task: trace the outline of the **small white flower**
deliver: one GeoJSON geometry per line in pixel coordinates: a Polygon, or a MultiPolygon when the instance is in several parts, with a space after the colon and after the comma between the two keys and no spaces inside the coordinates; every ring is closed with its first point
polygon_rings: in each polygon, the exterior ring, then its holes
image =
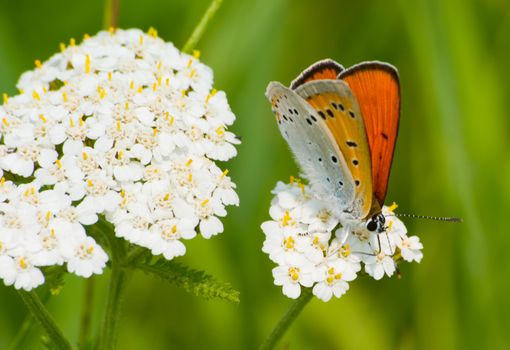
{"type": "Polygon", "coordinates": [[[3,254],[0,258],[0,278],[2,278],[7,286],[13,285],[17,289],[30,290],[40,285],[44,282],[44,277],[41,271],[33,265],[29,257],[23,255],[12,257],[3,254]]]}
{"type": "Polygon", "coordinates": [[[338,260],[330,264],[326,264],[322,266],[323,274],[323,278],[313,287],[313,294],[317,296],[320,299],[326,302],[330,300],[333,295],[338,298],[345,294],[349,288],[348,282],[353,280],[356,278],[356,274],[350,269],[345,261],[338,260]]]}
{"type": "Polygon", "coordinates": [[[310,232],[321,232],[332,231],[338,224],[338,220],[330,210],[322,203],[318,200],[311,200],[306,202],[306,205],[303,206],[303,214],[302,221],[310,225],[309,228],[310,232]]]}
{"type": "Polygon", "coordinates": [[[287,264],[276,267],[272,270],[275,285],[282,286],[283,294],[291,298],[295,299],[299,297],[301,293],[301,286],[307,287],[311,287],[316,280],[315,272],[312,264],[303,259],[301,261],[297,261],[296,264],[290,265],[287,264]]]}
{"type": "Polygon", "coordinates": [[[225,216],[226,212],[224,206],[218,198],[213,197],[201,200],[197,200],[195,203],[196,212],[197,216],[200,220],[199,228],[202,236],[207,239],[223,231],[223,225],[217,216],[225,216]]]}
{"type": "Polygon", "coordinates": [[[299,236],[296,234],[285,234],[283,230],[281,230],[277,223],[273,221],[268,221],[262,224],[262,229],[266,235],[262,250],[269,255],[269,258],[276,263],[281,264],[289,260],[289,255],[299,256],[303,254],[297,250],[296,243],[299,236]]]}
{"type": "Polygon", "coordinates": [[[331,233],[326,231],[327,232],[319,232],[309,233],[305,235],[298,235],[296,241],[296,246],[299,251],[304,254],[305,257],[311,261],[318,264],[323,262],[328,246],[329,241],[331,237],[331,233]]]}
{"type": "Polygon", "coordinates": [[[108,259],[107,255],[101,247],[90,237],[86,236],[83,234],[68,234],[62,239],[63,241],[61,245],[62,255],[66,258],[68,271],[77,275],[87,278],[94,274],[100,274],[102,273],[108,259]]]}
{"type": "Polygon", "coordinates": [[[420,262],[423,257],[423,253],[420,251],[424,248],[422,244],[419,240],[419,237],[415,236],[409,237],[404,237],[398,244],[399,249],[400,247],[401,254],[404,260],[411,262],[413,261],[420,262]]]}
{"type": "Polygon", "coordinates": [[[177,256],[181,256],[185,254],[186,250],[185,246],[179,239],[193,239],[196,235],[195,229],[196,223],[188,219],[177,220],[173,219],[159,222],[151,227],[151,240],[149,247],[154,255],[163,254],[166,259],[170,260],[177,256]]]}
{"type": "Polygon", "coordinates": [[[383,252],[379,252],[374,255],[369,255],[364,258],[363,261],[365,264],[365,271],[371,276],[377,280],[381,279],[385,274],[391,277],[396,270],[396,265],[392,257],[387,255],[383,252]]]}

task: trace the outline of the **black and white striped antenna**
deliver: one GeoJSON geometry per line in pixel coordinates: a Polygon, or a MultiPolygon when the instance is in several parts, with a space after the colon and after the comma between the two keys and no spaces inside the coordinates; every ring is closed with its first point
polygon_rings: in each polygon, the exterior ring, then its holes
{"type": "Polygon", "coordinates": [[[404,217],[420,219],[424,219],[438,221],[451,222],[462,223],[463,219],[462,218],[452,217],[440,217],[432,216],[420,215],[401,213],[396,213],[398,214],[386,215],[389,216],[404,217]]]}

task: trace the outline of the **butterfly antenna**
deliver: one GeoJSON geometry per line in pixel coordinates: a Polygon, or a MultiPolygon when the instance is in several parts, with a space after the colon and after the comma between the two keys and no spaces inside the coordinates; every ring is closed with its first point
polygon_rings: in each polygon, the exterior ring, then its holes
{"type": "Polygon", "coordinates": [[[423,219],[439,221],[452,222],[460,223],[463,222],[463,218],[451,217],[437,217],[433,216],[419,215],[402,213],[399,213],[391,215],[388,216],[405,217],[420,219],[423,219]]]}

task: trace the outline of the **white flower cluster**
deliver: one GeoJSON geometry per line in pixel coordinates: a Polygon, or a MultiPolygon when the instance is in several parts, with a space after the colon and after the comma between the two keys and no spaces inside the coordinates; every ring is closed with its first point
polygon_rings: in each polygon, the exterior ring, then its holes
{"type": "Polygon", "coordinates": [[[391,276],[396,270],[396,261],[401,260],[419,262],[422,258],[422,245],[417,236],[408,237],[406,228],[400,220],[392,215],[396,205],[383,208],[383,213],[386,217],[386,232],[379,234],[371,233],[360,225],[355,228],[346,225],[342,227],[339,219],[335,217],[324,202],[314,197],[309,187],[291,178],[290,185],[279,182],[273,192],[275,196],[272,201],[270,209],[271,221],[263,222],[262,229],[266,236],[262,249],[278,266],[273,269],[274,284],[283,287],[283,293],[290,298],[298,298],[301,292],[301,286],[312,288],[315,296],[324,301],[330,300],[332,296],[341,297],[349,288],[348,282],[353,281],[364,267],[364,272],[378,281],[385,275],[391,276]]]}
{"type": "Polygon", "coordinates": [[[116,235],[170,259],[185,254],[185,247],[181,240],[193,238],[199,232],[206,239],[223,231],[219,217],[226,215],[225,205],[238,205],[239,200],[226,170],[220,169],[215,161],[225,161],[236,155],[237,137],[226,129],[236,119],[228,104],[225,93],[213,89],[213,71],[198,60],[198,51],[191,56],[180,52],[173,45],[158,38],[154,29],[147,33],[134,29],[104,31],[93,37],[86,36],[79,46],[72,38],[69,46],[61,45],[61,51],[43,63],[37,60],[35,70],[24,73],[17,84],[20,94],[10,98],[4,94],[4,102],[0,109],[0,263],[0,277],[5,284],[29,290],[44,282],[44,277],[39,267],[66,264],[68,271],[84,277],[102,272],[108,259],[107,253],[86,233],[85,227],[95,223],[100,213],[114,225],[116,235]]]}

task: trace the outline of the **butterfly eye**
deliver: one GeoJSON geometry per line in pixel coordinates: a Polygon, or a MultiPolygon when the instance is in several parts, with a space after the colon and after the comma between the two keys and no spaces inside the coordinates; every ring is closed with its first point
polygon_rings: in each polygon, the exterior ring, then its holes
{"type": "Polygon", "coordinates": [[[384,232],[385,216],[381,213],[380,213],[373,216],[367,221],[366,226],[367,230],[371,232],[375,232],[376,231],[379,233],[384,232]]]}
{"type": "Polygon", "coordinates": [[[377,222],[373,220],[373,218],[367,222],[366,227],[368,231],[373,232],[377,230],[378,226],[377,222]]]}

